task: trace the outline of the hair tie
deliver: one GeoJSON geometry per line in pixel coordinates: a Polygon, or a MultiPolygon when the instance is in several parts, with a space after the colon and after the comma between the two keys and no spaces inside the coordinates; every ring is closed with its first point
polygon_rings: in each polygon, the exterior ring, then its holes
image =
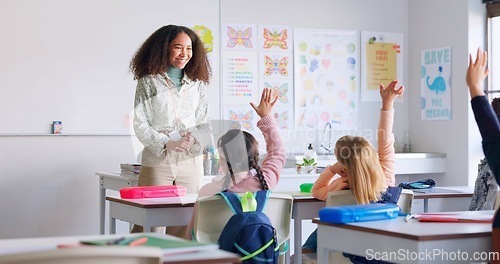
{"type": "Polygon", "coordinates": [[[249,171],[252,176],[256,176],[257,175],[257,171],[253,168],[249,170],[249,171]]]}

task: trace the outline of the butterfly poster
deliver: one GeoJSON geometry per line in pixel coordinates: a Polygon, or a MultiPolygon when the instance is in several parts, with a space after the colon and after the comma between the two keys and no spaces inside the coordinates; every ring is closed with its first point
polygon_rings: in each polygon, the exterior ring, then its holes
{"type": "Polygon", "coordinates": [[[288,51],[288,52],[293,50],[293,38],[292,27],[282,26],[259,25],[259,49],[265,51],[288,51]]]}
{"type": "Polygon", "coordinates": [[[256,125],[257,122],[260,118],[252,107],[249,104],[244,106],[230,106],[224,107],[224,120],[227,120],[229,123],[229,129],[240,129],[252,133],[259,131],[256,125]]]}
{"type": "Polygon", "coordinates": [[[293,53],[289,52],[286,53],[276,52],[271,53],[267,52],[259,52],[260,60],[259,64],[260,78],[293,78],[293,53]]]}
{"type": "Polygon", "coordinates": [[[222,27],[221,36],[222,34],[222,44],[223,49],[228,50],[257,50],[258,46],[257,27],[255,24],[227,24],[222,27]]]}
{"type": "Polygon", "coordinates": [[[306,28],[294,28],[294,95],[295,129],[323,129],[328,122],[336,130],[342,130],[357,129],[359,95],[359,32],[350,30],[310,29],[306,28]]]}
{"type": "Polygon", "coordinates": [[[288,107],[276,106],[273,111],[272,115],[277,123],[280,130],[289,130],[293,128],[293,107],[291,106],[288,107]]]}
{"type": "Polygon", "coordinates": [[[278,105],[283,106],[292,106],[293,104],[293,82],[294,81],[290,80],[272,79],[274,80],[262,80],[261,92],[264,88],[268,88],[272,90],[274,94],[278,96],[278,105]]]}
{"type": "MultiPolygon", "coordinates": [[[[361,34],[361,58],[363,58],[361,65],[361,74],[362,78],[361,87],[361,101],[373,101],[380,102],[381,100],[379,93],[379,84],[385,85],[396,79],[403,85],[403,33],[373,32],[363,31],[361,34]]],[[[398,102],[403,100],[395,100],[398,102]]]]}

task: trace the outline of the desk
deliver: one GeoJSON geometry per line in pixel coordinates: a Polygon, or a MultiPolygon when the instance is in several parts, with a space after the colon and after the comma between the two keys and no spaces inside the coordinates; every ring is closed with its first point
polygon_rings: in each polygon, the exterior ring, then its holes
{"type": "Polygon", "coordinates": [[[442,187],[436,187],[432,189],[420,189],[422,190],[417,189],[413,190],[414,194],[414,199],[423,199],[424,207],[424,212],[428,212],[429,204],[428,206],[429,199],[444,198],[465,198],[472,197],[474,192],[474,186],[444,186],[442,187]]]}
{"type": "MultiPolygon", "coordinates": [[[[3,255],[17,253],[30,252],[44,250],[57,250],[57,245],[64,244],[76,244],[80,241],[85,240],[93,240],[117,238],[124,235],[94,235],[92,236],[78,236],[56,237],[31,238],[13,239],[0,239],[0,257],[3,255]]],[[[240,263],[239,255],[217,249],[215,250],[208,250],[192,252],[188,254],[173,254],[169,255],[163,259],[164,263],[201,263],[240,263]]],[[[166,236],[171,239],[181,239],[173,236],[151,233],[147,235],[166,236]]]]}
{"type": "Polygon", "coordinates": [[[309,193],[295,192],[279,192],[292,195],[293,199],[292,219],[294,220],[294,255],[293,264],[302,264],[302,220],[309,220],[318,217],[318,211],[325,207],[325,201],[322,201],[315,198],[309,193]]]}
{"type": "Polygon", "coordinates": [[[125,199],[113,197],[105,197],[109,202],[110,226],[110,233],[112,234],[116,233],[116,219],[143,226],[146,232],[150,231],[151,227],[172,226],[180,226],[187,225],[192,218],[193,208],[197,198],[197,194],[188,194],[178,197],[158,198],[130,199],[125,199]]]}
{"type": "MultiPolygon", "coordinates": [[[[475,223],[424,223],[413,220],[406,222],[403,216],[395,219],[353,223],[342,225],[321,222],[317,218],[312,221],[318,224],[318,263],[328,263],[328,251],[332,250],[370,257],[377,256],[391,262],[402,263],[462,263],[481,262],[479,254],[486,255],[491,253],[491,234],[492,228],[490,223],[481,224],[475,223]],[[463,260],[466,255],[468,259],[463,260]]],[[[493,214],[493,211],[467,211],[466,214],[493,214]]]]}
{"type": "Polygon", "coordinates": [[[121,188],[137,186],[138,182],[138,176],[121,176],[120,173],[102,173],[98,172],[95,174],[99,176],[99,190],[100,188],[99,196],[100,222],[100,234],[105,234],[105,204],[106,190],[109,189],[119,191],[121,188]]]}

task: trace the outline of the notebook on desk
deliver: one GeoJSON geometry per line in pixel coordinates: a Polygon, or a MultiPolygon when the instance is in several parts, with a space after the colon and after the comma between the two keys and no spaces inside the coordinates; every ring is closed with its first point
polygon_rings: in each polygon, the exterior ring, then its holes
{"type": "Polygon", "coordinates": [[[421,193],[430,193],[428,194],[435,193],[463,193],[462,191],[449,189],[445,188],[435,187],[431,188],[425,189],[415,189],[411,190],[414,192],[421,193]]]}
{"type": "Polygon", "coordinates": [[[129,241],[134,241],[140,238],[146,237],[147,241],[139,246],[144,246],[157,247],[161,249],[165,255],[181,253],[197,251],[219,249],[219,246],[217,244],[207,243],[201,243],[196,241],[182,240],[163,238],[157,236],[147,235],[139,235],[137,236],[132,236],[128,237],[124,240],[120,239],[104,239],[98,240],[80,241],[80,243],[84,245],[107,246],[129,246],[129,241]]]}

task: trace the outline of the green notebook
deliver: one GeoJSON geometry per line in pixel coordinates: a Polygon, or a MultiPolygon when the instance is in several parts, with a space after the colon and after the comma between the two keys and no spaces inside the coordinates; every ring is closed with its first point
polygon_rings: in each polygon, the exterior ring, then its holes
{"type": "Polygon", "coordinates": [[[90,241],[80,241],[80,243],[85,245],[108,246],[128,246],[129,243],[143,237],[147,237],[147,242],[139,246],[145,246],[156,247],[161,248],[164,252],[164,254],[170,254],[186,252],[194,251],[209,250],[213,250],[219,248],[217,244],[205,243],[201,243],[196,241],[180,240],[171,239],[148,235],[138,235],[134,236],[126,236],[123,240],[115,239],[92,240],[90,241]]]}

